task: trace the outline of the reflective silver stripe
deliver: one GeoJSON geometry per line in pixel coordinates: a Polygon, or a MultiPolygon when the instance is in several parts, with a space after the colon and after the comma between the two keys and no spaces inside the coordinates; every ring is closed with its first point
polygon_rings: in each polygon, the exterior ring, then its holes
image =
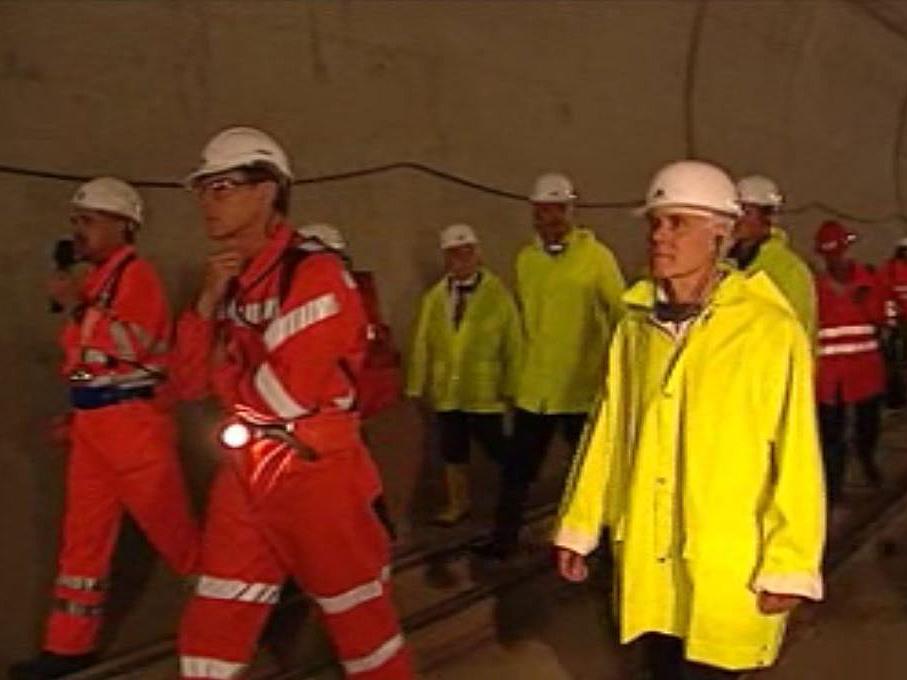
{"type": "Polygon", "coordinates": [[[398,651],[402,649],[404,641],[402,635],[397,634],[379,647],[372,653],[366,656],[341,662],[346,672],[351,675],[355,674],[368,672],[378,668],[394,657],[398,651]]]}
{"type": "Polygon", "coordinates": [[[255,324],[268,321],[276,316],[279,310],[279,301],[277,297],[272,297],[259,302],[252,302],[241,305],[238,309],[234,303],[228,311],[228,315],[238,321],[245,321],[255,324]]]}
{"type": "Polygon", "coordinates": [[[820,347],[819,352],[819,356],[843,355],[870,352],[878,349],[878,343],[874,340],[856,343],[845,343],[820,347]]]}
{"type": "Polygon", "coordinates": [[[274,604],[278,601],[280,590],[280,585],[264,583],[247,582],[233,579],[225,579],[203,575],[198,580],[196,586],[196,592],[198,596],[214,599],[267,604],[274,604]]]}
{"type": "Polygon", "coordinates": [[[88,617],[100,617],[103,613],[103,607],[100,605],[89,605],[65,599],[59,598],[54,601],[53,607],[56,611],[73,616],[88,617]]]}
{"type": "Polygon", "coordinates": [[[350,610],[366,602],[381,597],[384,592],[384,584],[385,578],[380,578],[355,587],[338,595],[327,597],[312,597],[326,614],[339,614],[350,610]]]}
{"type": "Polygon", "coordinates": [[[82,361],[89,363],[101,363],[106,364],[108,358],[107,354],[97,349],[87,348],[82,351],[82,361]]]}
{"type": "Polygon", "coordinates": [[[874,326],[870,325],[855,325],[851,326],[842,326],[827,328],[823,328],[819,330],[818,335],[819,339],[836,338],[844,336],[865,335],[870,335],[874,334],[875,330],[874,326]]]}
{"type": "Polygon", "coordinates": [[[354,391],[351,391],[348,395],[334,398],[333,402],[336,407],[342,410],[351,410],[356,400],[356,395],[354,391]]]}
{"type": "Polygon", "coordinates": [[[65,574],[61,574],[56,579],[55,583],[57,586],[64,587],[76,590],[93,591],[103,591],[108,589],[110,582],[106,579],[65,574]]]}
{"type": "Polygon", "coordinates": [[[327,293],[305,303],[271,322],[264,334],[264,341],[268,351],[273,351],[285,341],[313,324],[336,315],[339,311],[339,305],[334,293],[327,293]]]}
{"type": "Polygon", "coordinates": [[[136,360],[136,353],[129,332],[124,324],[119,321],[112,321],[109,326],[110,335],[113,340],[116,347],[118,357],[127,360],[136,360]]]}
{"type": "Polygon", "coordinates": [[[169,343],[166,339],[157,340],[143,327],[136,323],[128,322],[127,328],[146,353],[159,354],[166,353],[169,349],[169,343]]]}
{"type": "Polygon", "coordinates": [[[187,656],[180,656],[181,675],[186,678],[192,678],[222,680],[227,680],[240,677],[246,668],[246,664],[228,661],[209,657],[187,656]]]}
{"type": "Polygon", "coordinates": [[[291,420],[305,415],[309,412],[295,401],[286,391],[273,371],[268,362],[263,362],[255,375],[254,384],[260,396],[277,415],[284,419],[291,420]]]}

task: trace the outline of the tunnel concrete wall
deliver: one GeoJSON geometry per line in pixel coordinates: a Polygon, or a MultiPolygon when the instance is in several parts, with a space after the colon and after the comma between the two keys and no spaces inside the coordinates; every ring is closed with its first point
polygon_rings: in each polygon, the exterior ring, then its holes
{"type": "MultiPolygon", "coordinates": [[[[207,136],[224,125],[247,122],[274,132],[292,153],[299,176],[317,177],[402,161],[420,162],[506,192],[525,194],[537,173],[560,169],[575,178],[582,200],[621,206],[580,210],[578,217],[615,250],[628,277],[642,266],[644,238],[625,205],[641,197],[651,172],[666,161],[689,155],[716,160],[735,173],[763,172],[779,180],[789,200],[784,222],[804,255],[818,220],[837,213],[861,234],[857,255],[878,262],[904,232],[903,138],[907,80],[907,16],[895,3],[818,1],[688,2],[211,2],[198,0],[104,2],[0,1],[0,165],[75,175],[110,173],[137,180],[178,180],[192,167],[207,136]]],[[[46,313],[44,290],[50,247],[66,231],[67,202],[75,183],[4,171],[0,173],[3,371],[0,454],[2,463],[0,588],[7,612],[0,627],[0,664],[30,651],[36,642],[52,576],[65,459],[45,442],[46,420],[64,407],[54,343],[56,320],[46,313]]],[[[404,346],[420,292],[440,273],[435,234],[448,223],[466,220],[478,229],[488,264],[509,279],[513,256],[531,234],[526,204],[414,170],[396,170],[347,180],[304,184],[294,194],[293,218],[298,222],[329,221],[342,227],[357,265],[377,272],[385,313],[404,346]]],[[[151,215],[140,246],[160,266],[178,308],[191,296],[206,248],[191,197],[178,189],[142,189],[151,215]]],[[[127,559],[121,566],[122,582],[142,584],[111,644],[123,650],[165,637],[172,629],[181,593],[176,580],[156,568],[145,574],[127,559]]],[[[407,509],[422,453],[409,430],[414,414],[401,410],[380,424],[377,455],[392,482],[396,509],[407,509]]],[[[204,410],[184,413],[187,468],[200,499],[214,457],[199,441],[204,410]]]]}

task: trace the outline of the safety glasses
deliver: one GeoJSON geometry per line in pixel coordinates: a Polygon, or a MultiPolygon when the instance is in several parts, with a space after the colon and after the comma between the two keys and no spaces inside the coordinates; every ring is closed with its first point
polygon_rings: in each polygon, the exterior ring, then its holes
{"type": "Polygon", "coordinates": [[[219,198],[232,194],[239,187],[251,185],[257,183],[241,175],[223,175],[207,178],[202,178],[192,183],[190,190],[197,196],[209,195],[219,198]]]}

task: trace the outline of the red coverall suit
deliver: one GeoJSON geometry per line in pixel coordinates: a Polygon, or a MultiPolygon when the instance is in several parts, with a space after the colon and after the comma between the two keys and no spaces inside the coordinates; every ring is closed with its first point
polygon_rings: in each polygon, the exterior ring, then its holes
{"type": "Polygon", "coordinates": [[[159,393],[169,348],[170,324],[166,300],[160,280],[147,262],[137,258],[133,247],[123,247],[87,277],[82,290],[83,310],[63,328],[61,342],[66,354],[62,372],[68,378],[74,410],[70,428],[71,446],[67,471],[65,510],[54,607],[48,622],[44,649],[61,654],[82,654],[93,650],[100,625],[110,561],[124,510],[129,512],[170,566],[181,575],[194,570],[199,541],[197,526],[191,516],[176,447],[175,428],[159,393]]]}
{"type": "Polygon", "coordinates": [[[887,262],[883,270],[883,276],[892,293],[893,298],[896,303],[896,311],[898,316],[902,319],[907,319],[907,261],[897,258],[893,258],[887,262]]]}
{"type": "Polygon", "coordinates": [[[352,378],[361,364],[366,338],[366,322],[358,291],[339,258],[312,241],[297,243],[291,230],[284,224],[243,272],[222,318],[213,323],[190,311],[181,318],[177,335],[184,397],[201,396],[207,379],[231,414],[248,423],[268,423],[279,427],[315,457],[310,461],[285,442],[259,437],[243,449],[226,451],[210,495],[197,589],[183,617],[180,632],[181,678],[240,678],[254,653],[258,636],[288,574],[319,606],[346,676],[360,679],[401,679],[414,677],[390,596],[388,536],[370,506],[381,488],[377,471],[360,437],[352,378]],[[301,246],[316,251],[299,262],[285,287],[281,280],[288,249],[301,246]]]}
{"type": "Polygon", "coordinates": [[[878,337],[878,328],[885,324],[885,289],[875,274],[855,262],[850,280],[845,284],[836,283],[827,273],[818,275],[816,285],[819,315],[817,389],[823,450],[825,456],[830,500],[836,501],[840,494],[846,470],[846,408],[852,404],[856,412],[856,448],[867,477],[874,482],[879,480],[874,461],[874,453],[878,437],[879,398],[885,387],[885,370],[878,337]]]}

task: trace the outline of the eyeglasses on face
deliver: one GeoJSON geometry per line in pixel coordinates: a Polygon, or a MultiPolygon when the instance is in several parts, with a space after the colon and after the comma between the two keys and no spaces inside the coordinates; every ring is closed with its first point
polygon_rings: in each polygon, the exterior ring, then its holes
{"type": "Polygon", "coordinates": [[[191,185],[190,189],[196,196],[200,197],[207,194],[217,198],[224,197],[232,193],[240,187],[247,186],[257,183],[247,178],[237,175],[222,175],[206,178],[200,178],[191,185]]]}

